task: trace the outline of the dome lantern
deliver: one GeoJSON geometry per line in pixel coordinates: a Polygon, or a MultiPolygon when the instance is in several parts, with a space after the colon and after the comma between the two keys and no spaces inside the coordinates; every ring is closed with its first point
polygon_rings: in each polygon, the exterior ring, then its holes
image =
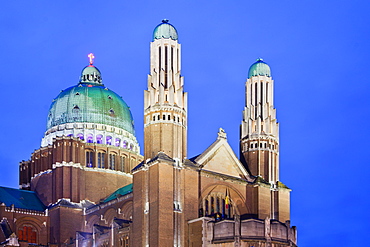
{"type": "Polygon", "coordinates": [[[161,23],[155,27],[154,31],[153,32],[153,41],[157,39],[163,39],[161,38],[167,39],[178,40],[178,34],[176,29],[173,25],[169,23],[169,20],[163,18],[162,23],[161,23]]]}
{"type": "Polygon", "coordinates": [[[264,62],[262,58],[258,58],[257,61],[250,66],[248,74],[248,78],[250,78],[254,76],[264,76],[271,77],[271,72],[270,68],[268,64],[264,62]]]}
{"type": "Polygon", "coordinates": [[[95,57],[92,52],[88,55],[89,59],[89,65],[85,67],[82,71],[80,79],[80,83],[85,84],[99,85],[103,85],[102,83],[102,79],[101,74],[98,68],[93,65],[93,60],[95,57]]]}

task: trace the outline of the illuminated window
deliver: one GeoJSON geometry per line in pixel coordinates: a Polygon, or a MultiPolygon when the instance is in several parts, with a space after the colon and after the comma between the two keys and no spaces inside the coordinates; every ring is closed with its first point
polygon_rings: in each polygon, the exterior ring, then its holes
{"type": "Polygon", "coordinates": [[[128,143],[125,139],[125,141],[123,141],[123,148],[127,149],[128,145],[128,143]]]}
{"type": "Polygon", "coordinates": [[[107,145],[111,145],[112,143],[112,137],[111,136],[107,136],[106,139],[106,143],[107,145]]]}
{"type": "Polygon", "coordinates": [[[84,140],[84,135],[82,133],[78,133],[80,134],[77,134],[77,136],[80,140],[84,140]]]}
{"type": "Polygon", "coordinates": [[[87,143],[93,143],[93,136],[94,135],[91,134],[87,135],[87,143]]]}
{"type": "Polygon", "coordinates": [[[24,241],[30,243],[37,243],[37,232],[35,228],[34,230],[34,227],[26,225],[27,226],[24,226],[18,230],[18,237],[20,241],[24,241]]]}
{"type": "Polygon", "coordinates": [[[116,138],[115,142],[115,146],[119,147],[121,142],[121,139],[117,138],[116,138]]]}
{"type": "Polygon", "coordinates": [[[86,151],[86,167],[92,167],[94,166],[93,157],[93,152],[91,151],[86,151]]]}
{"type": "Polygon", "coordinates": [[[96,138],[96,143],[98,144],[102,144],[103,142],[103,136],[101,135],[97,135],[96,138]]]}

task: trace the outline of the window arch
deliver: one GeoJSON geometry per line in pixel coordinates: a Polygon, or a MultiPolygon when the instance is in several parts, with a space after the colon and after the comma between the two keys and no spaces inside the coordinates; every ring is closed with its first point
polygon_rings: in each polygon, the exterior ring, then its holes
{"type": "Polygon", "coordinates": [[[125,156],[121,156],[121,159],[120,166],[121,164],[120,171],[125,172],[125,163],[126,157],[125,156]]]}
{"type": "Polygon", "coordinates": [[[88,134],[87,137],[87,141],[86,139],[87,143],[93,143],[93,135],[92,134],[88,134]]]}
{"type": "Polygon", "coordinates": [[[127,149],[128,145],[128,143],[125,139],[123,142],[123,148],[127,149]]]}
{"type": "Polygon", "coordinates": [[[93,167],[94,165],[94,152],[90,150],[87,150],[86,153],[86,167],[93,167]]]}
{"type": "Polygon", "coordinates": [[[204,198],[203,197],[202,204],[199,206],[201,207],[199,211],[201,213],[200,217],[206,216],[207,217],[213,217],[217,220],[233,218],[236,213],[234,208],[232,199],[230,197],[230,193],[227,189],[226,193],[214,192],[211,193],[204,198]]]}
{"type": "Polygon", "coordinates": [[[112,145],[112,137],[111,136],[107,136],[106,139],[106,144],[108,145],[112,145]]]}
{"type": "Polygon", "coordinates": [[[99,144],[103,144],[103,136],[101,135],[97,135],[96,138],[96,143],[99,144]]]}
{"type": "Polygon", "coordinates": [[[116,160],[116,154],[112,153],[110,154],[109,155],[109,169],[114,170],[115,170],[116,160]]]}
{"type": "Polygon", "coordinates": [[[18,229],[18,239],[21,241],[25,241],[29,243],[37,243],[38,239],[37,240],[38,234],[36,228],[31,225],[27,224],[28,225],[24,225],[18,229]]]}
{"type": "Polygon", "coordinates": [[[105,168],[105,153],[103,152],[99,152],[98,155],[98,166],[96,167],[101,168],[105,168]]]}
{"type": "Polygon", "coordinates": [[[119,147],[121,143],[121,139],[120,138],[116,138],[115,141],[115,146],[119,147]]]}
{"type": "Polygon", "coordinates": [[[84,135],[82,133],[78,133],[80,134],[77,134],[77,136],[80,140],[84,140],[84,135]]]}

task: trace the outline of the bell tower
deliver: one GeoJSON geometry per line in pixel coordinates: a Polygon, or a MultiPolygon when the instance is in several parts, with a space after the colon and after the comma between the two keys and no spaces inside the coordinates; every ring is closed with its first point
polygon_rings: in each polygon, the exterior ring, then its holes
{"type": "Polygon", "coordinates": [[[148,88],[144,93],[144,155],[145,159],[153,158],[159,152],[163,152],[172,158],[182,160],[186,157],[187,117],[187,94],[183,91],[184,80],[181,74],[181,46],[178,42],[178,36],[175,27],[168,22],[168,20],[163,20],[155,29],[153,35],[153,40],[150,45],[150,73],[148,76],[148,88]]]}
{"type": "Polygon", "coordinates": [[[148,77],[148,88],[144,92],[144,161],[133,170],[133,188],[134,202],[133,215],[134,219],[133,228],[133,238],[137,246],[173,246],[177,247],[184,246],[187,233],[187,220],[197,218],[197,204],[184,203],[198,200],[198,193],[185,193],[185,187],[191,191],[197,191],[198,184],[196,179],[198,175],[196,171],[184,169],[184,160],[186,156],[187,132],[187,93],[184,93],[184,80],[181,74],[181,47],[178,41],[177,29],[166,20],[164,20],[154,29],[153,40],[150,44],[150,73],[148,77]]]}
{"type": "Polygon", "coordinates": [[[250,68],[246,85],[246,100],[243,115],[243,120],[241,125],[240,156],[244,164],[252,175],[261,177],[266,181],[273,184],[279,180],[279,128],[276,117],[276,110],[273,104],[274,81],[272,80],[270,68],[262,59],[258,59],[250,68]]]}

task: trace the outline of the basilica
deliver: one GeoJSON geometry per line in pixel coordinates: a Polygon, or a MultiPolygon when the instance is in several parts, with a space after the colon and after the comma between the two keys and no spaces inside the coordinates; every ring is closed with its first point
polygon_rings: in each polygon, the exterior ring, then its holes
{"type": "Polygon", "coordinates": [[[89,63],[82,71],[79,81],[74,85],[61,91],[53,100],[46,116],[47,122],[46,131],[39,147],[31,155],[30,159],[19,163],[19,189],[0,187],[0,246],[42,246],[59,247],[63,246],[84,247],[172,246],[273,247],[297,246],[297,228],[290,225],[290,189],[279,179],[279,128],[273,103],[274,85],[269,65],[260,58],[250,66],[245,84],[245,104],[240,126],[235,126],[235,131],[240,131],[240,143],[239,158],[229,145],[226,132],[220,128],[213,143],[205,150],[199,150],[199,155],[189,158],[187,154],[187,134],[188,98],[184,88],[185,81],[181,74],[181,49],[176,28],[164,19],[154,30],[150,47],[150,70],[144,97],[144,142],[141,148],[136,138],[132,115],[126,102],[117,94],[109,89],[109,82],[103,81],[101,72],[94,64],[94,54],[89,54],[89,63]]]}

